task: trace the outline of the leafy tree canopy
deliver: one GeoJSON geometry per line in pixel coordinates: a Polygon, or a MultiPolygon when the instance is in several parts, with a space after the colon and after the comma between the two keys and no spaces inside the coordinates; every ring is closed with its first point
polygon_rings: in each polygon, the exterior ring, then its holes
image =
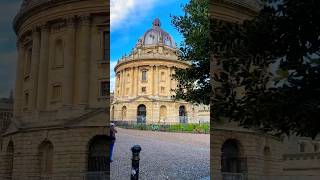
{"type": "Polygon", "coordinates": [[[292,134],[315,137],[320,133],[320,89],[320,23],[319,19],[320,15],[320,1],[314,0],[264,0],[262,9],[257,16],[240,24],[226,22],[208,18],[208,0],[191,0],[189,4],[185,6],[185,15],[180,17],[174,17],[173,22],[186,39],[180,51],[180,57],[192,63],[191,68],[177,71],[176,77],[181,84],[177,92],[176,98],[180,98],[193,102],[202,102],[208,104],[208,99],[212,98],[212,115],[215,122],[226,118],[230,120],[239,122],[241,126],[281,134],[292,134]],[[212,89],[207,80],[210,74],[209,63],[211,58],[211,68],[215,70],[211,73],[212,89]]]}

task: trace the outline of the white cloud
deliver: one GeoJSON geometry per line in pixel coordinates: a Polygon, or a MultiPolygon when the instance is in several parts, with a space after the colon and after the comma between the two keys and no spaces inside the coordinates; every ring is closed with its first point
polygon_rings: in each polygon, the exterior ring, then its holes
{"type": "Polygon", "coordinates": [[[160,1],[158,0],[111,0],[111,12],[110,16],[111,24],[111,29],[113,30],[118,28],[122,26],[127,26],[131,24],[136,23],[142,16],[146,16],[151,9],[155,6],[157,1],[160,1]]]}

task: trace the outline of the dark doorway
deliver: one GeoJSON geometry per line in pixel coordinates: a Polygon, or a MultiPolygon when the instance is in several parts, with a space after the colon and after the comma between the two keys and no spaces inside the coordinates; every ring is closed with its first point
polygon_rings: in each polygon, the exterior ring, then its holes
{"type": "Polygon", "coordinates": [[[109,152],[109,148],[108,150],[110,139],[108,136],[102,135],[101,136],[97,136],[92,139],[89,143],[88,162],[88,174],[87,179],[90,180],[102,180],[108,178],[110,174],[109,152]]]}
{"type": "Polygon", "coordinates": [[[223,174],[224,179],[228,179],[230,177],[240,177],[245,179],[244,175],[247,171],[247,163],[246,158],[242,157],[241,158],[240,144],[237,140],[233,139],[228,139],[230,140],[225,141],[223,145],[222,144],[221,155],[221,170],[223,174]]]}
{"type": "Polygon", "coordinates": [[[146,123],[146,106],[142,104],[138,106],[137,113],[137,123],[146,123]]]}
{"type": "Polygon", "coordinates": [[[179,109],[179,119],[180,123],[188,123],[187,114],[185,108],[185,106],[180,106],[179,109]]]}

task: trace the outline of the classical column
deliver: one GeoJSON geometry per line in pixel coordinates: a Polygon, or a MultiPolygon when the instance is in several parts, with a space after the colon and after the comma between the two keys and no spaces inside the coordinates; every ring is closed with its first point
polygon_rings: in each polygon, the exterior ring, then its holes
{"type": "Polygon", "coordinates": [[[32,60],[31,70],[32,88],[32,108],[37,109],[37,104],[38,92],[37,94],[38,86],[38,80],[39,70],[40,52],[40,33],[38,29],[38,27],[33,27],[32,32],[32,60]]]}
{"type": "Polygon", "coordinates": [[[134,96],[133,91],[135,83],[134,82],[134,67],[132,67],[131,70],[131,90],[130,88],[131,92],[130,95],[131,97],[134,96]]]}
{"type": "Polygon", "coordinates": [[[136,74],[135,72],[136,76],[136,79],[135,77],[136,82],[135,91],[135,95],[138,96],[139,86],[139,66],[137,66],[135,70],[136,74]]]}
{"type": "Polygon", "coordinates": [[[155,87],[154,80],[154,66],[151,66],[151,72],[150,70],[151,76],[151,83],[150,81],[151,87],[151,95],[154,96],[154,85],[155,87]]]}
{"type": "Polygon", "coordinates": [[[79,41],[79,61],[78,82],[78,86],[79,84],[78,91],[79,91],[78,95],[79,95],[78,99],[79,105],[84,105],[84,106],[88,105],[89,85],[89,71],[90,51],[91,46],[90,39],[90,16],[88,15],[81,15],[79,18],[80,25],[79,34],[80,32],[79,41]]]}
{"type": "Polygon", "coordinates": [[[49,48],[49,39],[48,28],[47,24],[42,24],[44,25],[40,26],[41,32],[41,41],[39,69],[38,83],[38,87],[37,94],[38,92],[37,106],[39,110],[43,110],[46,108],[47,98],[48,76],[49,56],[48,52],[49,48]]]}
{"type": "Polygon", "coordinates": [[[22,111],[23,95],[22,93],[23,89],[23,72],[24,54],[24,47],[20,39],[17,42],[17,46],[18,54],[16,70],[16,76],[14,94],[14,116],[19,116],[22,111]]]}
{"type": "Polygon", "coordinates": [[[158,96],[159,96],[159,66],[156,66],[155,75],[155,95],[158,96]]]}
{"type": "Polygon", "coordinates": [[[74,88],[73,87],[74,74],[75,50],[75,16],[71,16],[66,19],[66,23],[67,23],[66,29],[65,50],[64,66],[63,73],[64,74],[63,79],[63,88],[62,95],[63,105],[66,106],[71,106],[73,103],[74,88]]]}
{"type": "Polygon", "coordinates": [[[124,77],[125,79],[124,74],[124,70],[121,70],[121,97],[124,97],[124,77]]]}
{"type": "Polygon", "coordinates": [[[171,96],[171,68],[169,67],[167,67],[167,75],[168,73],[167,78],[168,76],[166,83],[168,88],[167,92],[169,93],[169,96],[171,96]]]}

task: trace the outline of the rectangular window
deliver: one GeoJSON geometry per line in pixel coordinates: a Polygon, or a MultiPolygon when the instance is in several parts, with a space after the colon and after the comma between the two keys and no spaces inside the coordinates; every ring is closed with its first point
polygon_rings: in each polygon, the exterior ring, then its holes
{"type": "Polygon", "coordinates": [[[141,91],[143,92],[141,93],[146,93],[146,87],[142,87],[141,91]]]}
{"type": "Polygon", "coordinates": [[[127,88],[126,89],[126,96],[129,94],[129,90],[131,89],[127,88]]]}
{"type": "Polygon", "coordinates": [[[102,81],[100,84],[100,96],[104,97],[108,95],[109,87],[109,83],[106,81],[102,81]]]}
{"type": "Polygon", "coordinates": [[[161,87],[161,93],[164,93],[165,91],[165,87],[161,87]]]}
{"type": "Polygon", "coordinates": [[[62,89],[61,85],[53,85],[52,88],[52,98],[51,96],[52,100],[57,101],[55,100],[60,100],[61,98],[62,93],[62,89]]]}
{"type": "Polygon", "coordinates": [[[109,49],[110,51],[109,44],[109,33],[106,31],[104,31],[103,34],[103,61],[108,61],[109,59],[109,49]]]}

